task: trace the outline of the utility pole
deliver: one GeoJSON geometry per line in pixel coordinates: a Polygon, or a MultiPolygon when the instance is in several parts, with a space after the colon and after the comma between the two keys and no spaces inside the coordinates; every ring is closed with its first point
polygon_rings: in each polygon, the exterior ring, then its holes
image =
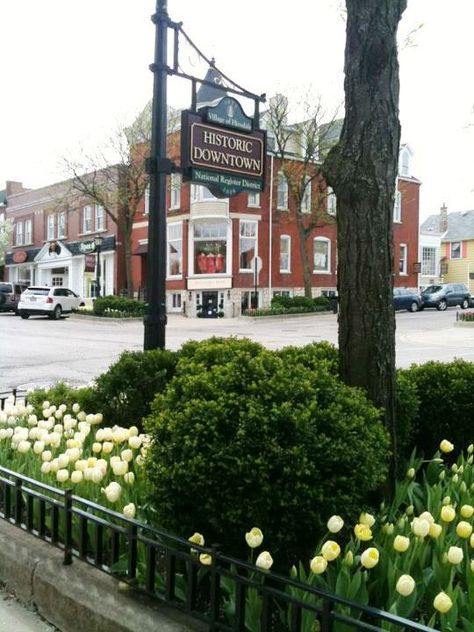
{"type": "Polygon", "coordinates": [[[144,319],[144,349],[165,348],[166,314],[166,174],[171,172],[166,157],[167,130],[167,35],[169,20],[167,9],[167,0],[156,0],[156,12],[151,18],[156,27],[155,34],[155,52],[154,63],[149,67],[154,74],[150,158],[148,162],[148,171],[150,178],[150,208],[148,230],[147,290],[148,312],[144,319]]]}

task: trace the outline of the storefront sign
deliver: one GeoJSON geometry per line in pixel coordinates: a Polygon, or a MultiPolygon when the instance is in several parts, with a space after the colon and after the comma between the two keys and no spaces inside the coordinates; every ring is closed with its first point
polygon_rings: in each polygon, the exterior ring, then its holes
{"type": "Polygon", "coordinates": [[[19,264],[23,263],[27,260],[28,256],[27,252],[25,251],[15,251],[12,256],[13,262],[19,264]]]}
{"type": "Polygon", "coordinates": [[[87,254],[85,256],[85,264],[84,271],[87,272],[94,272],[95,270],[96,263],[96,259],[95,255],[87,254]]]}
{"type": "Polygon", "coordinates": [[[228,197],[243,191],[262,191],[264,187],[265,161],[265,132],[260,130],[252,131],[251,120],[244,116],[239,103],[233,99],[226,97],[214,108],[207,108],[202,112],[184,111],[182,115],[182,138],[181,165],[185,178],[204,184],[218,197],[228,197]],[[247,134],[228,129],[224,125],[240,129],[249,129],[247,134]],[[213,121],[218,121],[221,125],[215,125],[213,121]]]}
{"type": "Polygon", "coordinates": [[[94,241],[84,241],[79,244],[79,251],[83,254],[91,253],[95,252],[96,248],[94,241]]]}
{"type": "Polygon", "coordinates": [[[187,290],[207,290],[230,289],[232,286],[232,280],[229,276],[224,278],[218,278],[188,279],[187,284],[187,290]]]}

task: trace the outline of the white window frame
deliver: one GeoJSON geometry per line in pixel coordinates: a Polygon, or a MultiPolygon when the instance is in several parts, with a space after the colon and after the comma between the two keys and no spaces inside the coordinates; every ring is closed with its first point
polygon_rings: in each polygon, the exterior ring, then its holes
{"type": "Polygon", "coordinates": [[[394,199],[393,218],[393,222],[398,223],[402,223],[402,195],[398,188],[395,192],[394,199]]]}
{"type": "Polygon", "coordinates": [[[429,277],[436,277],[438,274],[438,261],[439,257],[437,248],[433,246],[421,246],[421,275],[429,277]]]}
{"type": "Polygon", "coordinates": [[[167,274],[168,278],[181,278],[183,273],[183,222],[170,222],[167,226],[167,274]],[[180,248],[176,248],[180,253],[179,264],[180,272],[172,274],[171,269],[171,257],[170,248],[173,243],[180,244],[180,248]]]}
{"type": "Polygon", "coordinates": [[[33,243],[32,226],[32,219],[26,219],[24,222],[24,244],[29,244],[33,243]]]}
{"type": "Polygon", "coordinates": [[[67,212],[63,211],[58,213],[56,218],[57,224],[57,239],[61,239],[66,237],[66,213],[67,212]]]}
{"type": "Polygon", "coordinates": [[[280,255],[279,259],[280,273],[291,273],[291,236],[284,234],[280,235],[280,255]],[[286,258],[286,267],[282,265],[282,258],[284,255],[286,258]],[[285,245],[286,253],[282,247],[283,243],[287,244],[285,245]]]}
{"type": "Polygon", "coordinates": [[[172,292],[170,296],[170,311],[176,311],[178,312],[182,310],[182,294],[179,292],[172,292]]]}
{"type": "Polygon", "coordinates": [[[148,216],[150,209],[150,185],[149,182],[146,186],[144,194],[144,214],[148,216]]]}
{"type": "Polygon", "coordinates": [[[83,207],[83,227],[82,225],[83,233],[85,234],[93,232],[92,205],[87,205],[83,207]]]}
{"type": "Polygon", "coordinates": [[[239,225],[239,271],[245,273],[253,273],[254,271],[251,266],[247,268],[241,268],[241,256],[242,252],[241,247],[241,243],[243,239],[248,240],[254,240],[254,257],[258,256],[258,222],[253,220],[240,220],[239,225]],[[248,227],[253,226],[253,234],[242,234],[246,230],[242,230],[247,226],[248,227]]]}
{"type": "Polygon", "coordinates": [[[182,181],[181,178],[181,174],[177,173],[172,173],[170,179],[170,210],[176,210],[180,208],[181,204],[181,185],[182,181]]]}
{"type": "Polygon", "coordinates": [[[105,211],[103,206],[96,203],[95,208],[95,231],[99,232],[100,231],[104,231],[105,229],[105,211]]]}
{"type": "Polygon", "coordinates": [[[400,175],[407,176],[411,175],[410,174],[410,154],[408,150],[404,149],[401,154],[400,159],[400,175]]]}
{"type": "Polygon", "coordinates": [[[327,186],[327,197],[326,201],[327,207],[326,206],[327,214],[331,216],[336,216],[337,208],[337,200],[336,195],[331,187],[327,186]]]}
{"type": "Polygon", "coordinates": [[[462,259],[462,241],[457,241],[455,242],[450,242],[450,259],[453,260],[457,260],[462,259]],[[457,244],[459,244],[459,256],[453,256],[453,246],[457,244]]]}
{"type": "Polygon", "coordinates": [[[288,182],[283,172],[279,172],[277,182],[277,210],[288,211],[288,182]]]}
{"type": "Polygon", "coordinates": [[[23,221],[18,221],[15,225],[15,245],[23,245],[24,243],[23,221]]]}
{"type": "Polygon", "coordinates": [[[198,243],[207,241],[211,239],[225,243],[225,267],[223,271],[215,274],[221,276],[229,274],[232,256],[232,239],[231,224],[228,220],[224,220],[216,217],[214,221],[199,220],[194,222],[189,222],[188,243],[188,263],[189,275],[201,278],[205,278],[207,274],[198,272],[195,268],[195,260],[196,248],[198,243]],[[208,237],[195,237],[196,228],[200,226],[205,230],[205,224],[218,225],[223,225],[225,228],[225,237],[216,236],[208,237]]]}
{"type": "Polygon", "coordinates": [[[400,243],[399,266],[399,272],[400,276],[408,276],[408,246],[404,243],[400,243]]]}
{"type": "Polygon", "coordinates": [[[56,218],[55,214],[51,213],[47,215],[47,233],[46,237],[47,241],[55,240],[56,236],[56,229],[55,231],[56,223],[56,218]]]}
{"type": "Polygon", "coordinates": [[[331,241],[329,238],[320,236],[313,239],[313,274],[331,274],[331,241]],[[320,269],[316,268],[315,263],[315,242],[323,243],[327,244],[327,265],[326,269],[320,269]]]}
{"type": "Polygon", "coordinates": [[[260,197],[260,192],[249,192],[248,195],[248,207],[255,208],[260,208],[261,204],[260,197]]]}

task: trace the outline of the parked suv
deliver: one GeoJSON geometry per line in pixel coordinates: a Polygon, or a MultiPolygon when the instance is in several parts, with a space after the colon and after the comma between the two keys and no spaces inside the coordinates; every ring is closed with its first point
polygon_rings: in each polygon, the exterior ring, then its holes
{"type": "Polygon", "coordinates": [[[462,284],[451,283],[440,285],[433,285],[429,286],[422,291],[423,308],[431,307],[435,307],[442,312],[449,306],[455,306],[459,305],[462,309],[468,308],[471,302],[471,296],[466,285],[462,284]]]}
{"type": "Polygon", "coordinates": [[[17,308],[21,293],[27,288],[26,284],[7,282],[0,282],[0,312],[6,311],[17,312],[17,308]]]}
{"type": "Polygon", "coordinates": [[[48,315],[50,318],[58,320],[64,314],[73,312],[72,310],[84,305],[84,300],[78,295],[70,289],[63,287],[32,286],[27,288],[21,297],[18,307],[18,312],[22,319],[27,319],[31,315],[48,315]]]}

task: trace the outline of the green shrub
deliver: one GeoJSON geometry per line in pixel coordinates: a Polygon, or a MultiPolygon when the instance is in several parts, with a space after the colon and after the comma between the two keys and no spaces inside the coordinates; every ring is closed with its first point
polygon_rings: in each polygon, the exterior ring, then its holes
{"type": "Polygon", "coordinates": [[[420,401],[416,384],[404,370],[398,370],[396,378],[396,399],[395,403],[396,409],[397,437],[397,447],[399,456],[400,468],[410,456],[413,446],[413,439],[417,432],[418,420],[420,405],[420,401]]]}
{"type": "Polygon", "coordinates": [[[326,363],[327,367],[331,374],[337,376],[339,363],[338,352],[337,348],[332,344],[325,341],[311,343],[302,347],[290,346],[286,347],[276,352],[278,356],[291,365],[300,364],[309,369],[318,369],[322,362],[326,363]]]}
{"type": "Polygon", "coordinates": [[[399,371],[399,375],[414,385],[419,402],[419,408],[414,423],[414,430],[412,442],[425,455],[430,456],[438,449],[440,441],[445,438],[451,441],[460,449],[470,443],[474,442],[474,425],[472,421],[474,410],[474,364],[458,359],[452,362],[445,363],[432,361],[421,365],[413,365],[411,368],[399,371]]]}
{"type": "Polygon", "coordinates": [[[177,355],[174,351],[154,350],[122,353],[118,361],[96,379],[93,391],[93,400],[98,412],[102,412],[106,422],[127,427],[135,425],[141,428],[141,420],[150,412],[150,404],[157,393],[163,391],[169,381],[173,376],[175,371],[177,355]]]}
{"type": "Polygon", "coordinates": [[[203,533],[208,543],[221,542],[227,551],[242,553],[244,533],[255,525],[265,533],[265,548],[280,556],[308,555],[312,544],[325,529],[325,521],[333,513],[355,516],[367,494],[384,480],[389,458],[388,437],[380,422],[380,414],[359,389],[348,388],[330,373],[325,361],[311,370],[298,361],[292,362],[290,353],[284,358],[249,341],[216,340],[189,344],[180,356],[175,376],[164,393],[157,396],[145,424],[153,439],[147,458],[147,471],[153,492],[152,502],[156,508],[158,523],[186,537],[196,531],[203,533]]]}
{"type": "Polygon", "coordinates": [[[116,313],[127,316],[143,316],[146,312],[146,305],[143,301],[138,301],[124,297],[114,296],[108,296],[104,297],[98,297],[94,300],[93,307],[94,314],[100,316],[108,316],[106,315],[116,313]]]}
{"type": "Polygon", "coordinates": [[[272,308],[283,308],[287,309],[300,308],[313,312],[315,307],[322,307],[329,310],[330,304],[330,300],[325,297],[310,298],[303,296],[283,296],[279,295],[272,298],[271,305],[272,308]]]}
{"type": "Polygon", "coordinates": [[[36,415],[41,415],[43,402],[48,401],[57,407],[64,403],[68,408],[69,414],[74,403],[78,403],[83,411],[89,413],[97,413],[102,411],[98,408],[96,409],[96,402],[92,387],[85,387],[75,388],[70,386],[63,382],[59,382],[50,388],[38,389],[30,392],[27,397],[28,403],[34,406],[36,415]]]}

